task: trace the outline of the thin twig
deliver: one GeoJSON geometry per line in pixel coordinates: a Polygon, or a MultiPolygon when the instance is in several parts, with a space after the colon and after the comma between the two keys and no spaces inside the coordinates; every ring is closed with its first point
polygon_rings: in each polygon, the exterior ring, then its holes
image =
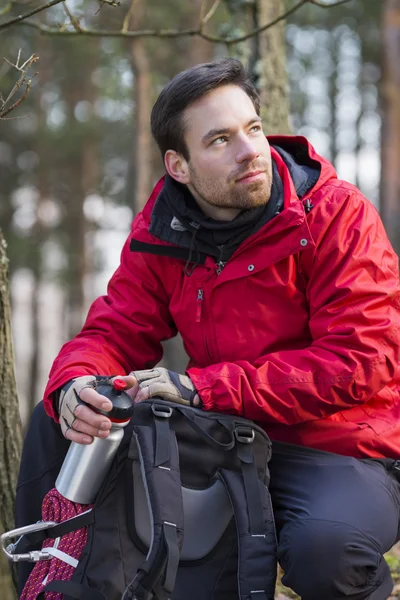
{"type": "Polygon", "coordinates": [[[213,4],[207,14],[203,17],[201,19],[200,24],[201,22],[201,27],[205,25],[212,17],[217,9],[219,5],[221,0],[215,0],[213,4]]]}
{"type": "Polygon", "coordinates": [[[28,81],[24,82],[25,88],[25,90],[23,94],[16,102],[6,109],[1,109],[0,112],[0,119],[2,119],[13,110],[17,108],[26,98],[29,92],[31,85],[32,81],[32,77],[28,81]]]}
{"type": "Polygon", "coordinates": [[[126,15],[124,18],[122,29],[121,31],[124,33],[128,32],[131,20],[132,15],[134,11],[136,0],[132,0],[130,6],[126,15]]]}
{"type": "Polygon", "coordinates": [[[225,44],[234,44],[242,42],[255,36],[261,33],[274,26],[281,21],[285,20],[289,16],[298,10],[310,0],[299,0],[299,2],[285,12],[266,24],[257,28],[242,36],[234,38],[229,38],[225,40],[225,44]]]}
{"type": "Polygon", "coordinates": [[[40,12],[46,9],[58,4],[64,0],[51,0],[46,4],[36,8],[29,12],[18,16],[10,20],[0,24],[0,30],[9,27],[14,24],[19,23],[40,12]]]}
{"type": "Polygon", "coordinates": [[[69,9],[65,1],[66,0],[63,0],[63,7],[72,25],[76,31],[80,33],[82,32],[82,28],[80,24],[79,19],[72,14],[69,9]]]}
{"type": "Polygon", "coordinates": [[[19,64],[21,55],[21,51],[20,49],[15,65],[6,59],[3,59],[21,74],[17,82],[16,82],[5,101],[1,96],[0,99],[0,120],[17,107],[24,101],[28,94],[31,86],[32,80],[38,73],[33,74],[28,80],[27,75],[29,70],[34,63],[36,63],[39,57],[34,54],[21,65],[19,64]],[[12,104],[13,105],[7,106],[7,105],[15,95],[22,87],[26,87],[21,97],[12,104]]]}
{"type": "Polygon", "coordinates": [[[202,0],[199,13],[199,21],[201,22],[204,16],[206,9],[208,1],[209,0],[202,0]]]}

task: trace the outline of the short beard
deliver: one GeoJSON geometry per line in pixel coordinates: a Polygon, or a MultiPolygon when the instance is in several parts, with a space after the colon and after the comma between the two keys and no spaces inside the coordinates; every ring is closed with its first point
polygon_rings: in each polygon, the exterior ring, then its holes
{"type": "Polygon", "coordinates": [[[247,209],[256,208],[265,205],[270,200],[272,182],[268,177],[262,181],[255,181],[246,185],[246,190],[241,192],[236,188],[224,188],[220,183],[213,181],[209,181],[205,187],[202,181],[198,176],[196,171],[189,161],[188,165],[191,181],[190,185],[201,198],[207,203],[213,206],[221,208],[231,208],[243,210],[247,209]]]}

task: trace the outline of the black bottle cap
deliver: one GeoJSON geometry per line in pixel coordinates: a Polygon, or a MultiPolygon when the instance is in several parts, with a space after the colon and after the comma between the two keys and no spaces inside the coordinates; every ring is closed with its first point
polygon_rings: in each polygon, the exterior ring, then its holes
{"type": "Polygon", "coordinates": [[[96,412],[110,418],[110,420],[116,422],[129,420],[133,414],[134,408],[134,404],[132,399],[125,391],[117,389],[112,385],[102,384],[95,388],[97,392],[110,400],[114,407],[109,411],[104,411],[96,408],[96,412]]]}

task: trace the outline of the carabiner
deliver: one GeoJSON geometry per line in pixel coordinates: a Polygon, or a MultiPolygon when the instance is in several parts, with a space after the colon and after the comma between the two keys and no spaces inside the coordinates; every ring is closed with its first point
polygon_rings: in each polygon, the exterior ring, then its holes
{"type": "Polygon", "coordinates": [[[21,554],[13,554],[23,535],[39,531],[56,526],[59,523],[52,521],[39,521],[37,523],[14,529],[8,532],[3,533],[0,537],[0,544],[2,550],[8,559],[13,562],[27,561],[30,562],[37,562],[41,560],[47,560],[51,558],[50,554],[44,550],[37,550],[21,554]],[[9,540],[19,536],[19,539],[14,543],[8,544],[9,540]]]}

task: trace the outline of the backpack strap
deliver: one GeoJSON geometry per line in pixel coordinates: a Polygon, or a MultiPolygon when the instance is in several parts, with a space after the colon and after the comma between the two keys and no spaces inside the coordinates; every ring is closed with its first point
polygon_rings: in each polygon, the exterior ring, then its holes
{"type": "MultiPolygon", "coordinates": [[[[92,524],[94,521],[94,512],[91,508],[86,511],[69,519],[43,529],[34,530],[34,525],[32,525],[32,531],[28,533],[24,533],[19,540],[15,543],[13,553],[24,553],[36,548],[41,543],[47,539],[55,539],[61,537],[71,532],[92,524]]],[[[41,524],[40,520],[37,524],[41,524]]]]}
{"type": "Polygon", "coordinates": [[[274,600],[277,565],[277,542],[271,500],[268,489],[259,478],[254,458],[254,454],[250,443],[245,444],[239,442],[237,448],[238,456],[241,462],[242,473],[221,468],[219,475],[224,483],[231,501],[236,522],[238,545],[238,576],[239,596],[240,600],[274,600]]]}
{"type": "Polygon", "coordinates": [[[123,600],[167,600],[173,592],[183,540],[183,526],[184,522],[178,447],[175,433],[169,426],[169,418],[173,411],[167,412],[165,406],[157,415],[157,405],[152,427],[146,426],[134,426],[128,457],[139,460],[148,503],[152,528],[152,542],[145,561],[124,592],[123,600]]]}

